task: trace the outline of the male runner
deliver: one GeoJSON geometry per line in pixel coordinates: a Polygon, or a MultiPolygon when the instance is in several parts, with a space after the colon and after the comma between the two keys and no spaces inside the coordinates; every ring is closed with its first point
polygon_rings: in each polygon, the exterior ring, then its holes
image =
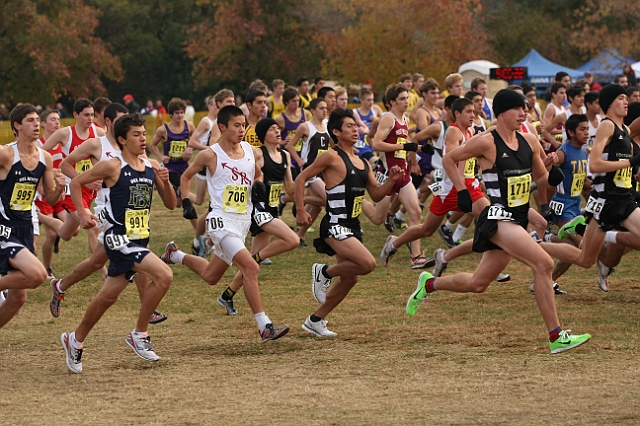
{"type": "Polygon", "coordinates": [[[486,82],[483,78],[477,77],[472,80],[470,87],[471,91],[479,92],[482,97],[484,102],[482,112],[483,110],[484,118],[490,122],[492,122],[495,117],[494,116],[492,108],[492,100],[486,97],[488,87],[486,82]]]}
{"type": "Polygon", "coordinates": [[[267,111],[267,98],[264,92],[254,90],[248,93],[245,98],[245,103],[249,111],[249,115],[247,117],[247,125],[245,131],[245,135],[243,140],[247,142],[252,146],[257,148],[261,146],[261,143],[256,134],[255,129],[257,122],[261,120],[267,111]]]}
{"type": "Polygon", "coordinates": [[[282,96],[285,89],[285,82],[280,79],[275,79],[272,84],[273,94],[267,98],[268,104],[268,117],[274,118],[280,114],[284,111],[285,107],[282,96]]]}
{"type": "MultiPolygon", "coordinates": [[[[234,106],[226,106],[219,111],[217,124],[221,132],[220,141],[199,154],[181,177],[181,188],[186,191],[189,187],[192,177],[203,167],[207,167],[207,180],[211,203],[206,225],[207,234],[214,244],[213,256],[209,262],[200,257],[186,254],[180,250],[173,241],[166,245],[162,260],[169,264],[183,264],[203,278],[210,285],[215,285],[233,262],[238,268],[243,278],[244,294],[254,314],[262,341],[275,340],[285,335],[290,328],[274,326],[264,311],[258,285],[259,266],[244,245],[244,241],[250,226],[253,202],[265,201],[267,196],[260,169],[256,163],[253,148],[247,143],[242,141],[245,133],[245,118],[241,109],[234,106]]],[[[188,218],[195,217],[195,209],[187,202],[184,206],[184,215],[188,218]]]]}
{"type": "Polygon", "coordinates": [[[175,208],[176,201],[167,170],[155,161],[144,158],[146,147],[144,120],[138,113],[125,115],[115,122],[114,136],[122,151],[116,158],[100,162],[87,171],[76,176],[71,182],[71,196],[78,211],[83,228],[96,227],[100,221],[104,221],[104,248],[110,261],[108,277],[100,291],[90,303],[81,322],[75,331],[62,333],[61,342],[66,354],[66,363],[72,373],[82,373],[83,345],[86,337],[108,308],[113,305],[136,273],[141,273],[151,278],[151,282],[144,292],[136,325],[124,340],[138,356],[148,361],[158,361],[148,333],[149,320],[169,288],[173,278],[171,269],[147,248],[150,233],[149,222],[154,184],[164,204],[170,210],[175,208]],[[102,180],[106,190],[106,202],[100,219],[82,209],[81,186],[94,180],[102,180]]]}
{"type": "Polygon", "coordinates": [[[95,123],[99,128],[105,129],[104,113],[104,109],[110,104],[111,104],[111,100],[105,97],[98,97],[92,102],[94,103],[95,123]]]}
{"type": "Polygon", "coordinates": [[[381,108],[374,104],[374,94],[368,89],[362,89],[359,96],[361,106],[353,110],[354,112],[360,119],[368,129],[367,133],[361,134],[360,133],[358,141],[355,146],[359,157],[363,158],[373,165],[378,159],[373,150],[366,140],[366,136],[371,129],[373,121],[381,117],[382,113],[381,108]]]}
{"type": "Polygon", "coordinates": [[[309,93],[310,84],[307,77],[300,77],[296,84],[299,95],[300,101],[300,105],[303,109],[307,109],[312,99],[311,95],[309,93]]]}
{"type": "MultiPolygon", "coordinates": [[[[283,94],[283,102],[285,106],[285,110],[279,115],[274,118],[278,124],[282,131],[281,135],[282,143],[287,147],[299,125],[311,119],[311,112],[299,107],[300,103],[300,98],[296,89],[292,88],[286,88],[283,94]]],[[[294,172],[294,178],[300,170],[300,166],[292,157],[292,168],[294,172]]],[[[300,138],[294,145],[294,148],[299,157],[302,147],[302,141],[300,138]]]]}
{"type": "MultiPolygon", "coordinates": [[[[550,89],[551,97],[551,101],[546,108],[544,114],[544,123],[551,123],[556,116],[563,113],[565,109],[564,104],[566,101],[566,87],[563,83],[557,82],[551,85],[550,89]]],[[[542,135],[545,142],[544,149],[547,153],[555,151],[561,144],[561,140],[556,140],[556,135],[562,135],[562,126],[559,126],[550,131],[544,129],[542,135]]]]}

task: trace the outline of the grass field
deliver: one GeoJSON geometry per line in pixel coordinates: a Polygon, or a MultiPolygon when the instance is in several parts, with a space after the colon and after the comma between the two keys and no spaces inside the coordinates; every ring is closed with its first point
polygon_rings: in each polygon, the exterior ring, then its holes
{"type": "MultiPolygon", "coordinates": [[[[628,254],[612,276],[610,293],[603,293],[596,284],[597,269],[572,268],[559,282],[569,294],[556,297],[562,326],[594,335],[589,343],[566,353],[550,356],[545,328],[529,289],[530,272],[516,261],[508,266],[511,282],[491,285],[485,294],[434,293],[413,318],[407,317],[403,308],[420,272],[410,270],[407,249],[400,250],[388,268],[381,267],[362,279],[344,303],[329,317],[329,328],[339,336],[323,341],[302,331],[301,324],[317,305],[311,294],[311,264],[333,260],[304,248],[276,257],[272,266],[263,266],[260,278],[262,295],[268,316],[278,325],[288,324],[292,329],[283,339],[262,344],[251,311],[240,293],[235,300],[241,315],[229,318],[215,300],[230,281],[234,267],[216,287],[210,287],[183,266],[173,266],[174,281],[160,308],[170,319],[149,329],[161,362],[150,363],[138,358],[123,340],[135,323],[139,304],[136,289],[131,285],[85,340],[84,372],[78,376],[68,372],[59,340],[60,333],[75,329],[93,295],[99,291],[101,281],[98,273],[69,290],[59,319],[50,317],[48,282],[29,293],[29,300],[18,315],[0,331],[0,424],[15,425],[40,424],[287,425],[359,425],[598,424],[640,424],[640,352],[638,252],[628,254]]],[[[171,238],[188,251],[192,232],[180,211],[165,211],[156,200],[152,221],[152,248],[157,255],[171,238]]],[[[84,232],[75,241],[61,244],[61,253],[54,258],[54,271],[59,278],[88,255],[84,232]]],[[[365,244],[377,258],[388,231],[375,227],[363,219],[365,244]]],[[[451,263],[446,273],[474,270],[480,256],[472,255],[451,263]]],[[[438,235],[422,241],[428,252],[444,245],[438,235]]],[[[289,208],[284,221],[294,224],[289,208]]],[[[318,233],[307,235],[308,244],[318,233]]]]}

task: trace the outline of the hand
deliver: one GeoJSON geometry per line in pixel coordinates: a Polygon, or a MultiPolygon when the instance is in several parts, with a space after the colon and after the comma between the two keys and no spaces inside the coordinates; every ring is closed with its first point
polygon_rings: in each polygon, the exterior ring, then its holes
{"type": "Polygon", "coordinates": [[[296,222],[297,226],[301,226],[310,225],[313,221],[312,217],[302,208],[303,209],[298,209],[296,215],[296,222]]]}
{"type": "Polygon", "coordinates": [[[403,150],[413,152],[417,152],[418,148],[418,144],[416,143],[410,142],[412,143],[407,143],[403,144],[403,150]]]}
{"type": "Polygon", "coordinates": [[[548,154],[543,160],[543,164],[547,167],[553,164],[557,164],[559,161],[559,159],[556,152],[555,152],[548,154]]]}
{"type": "Polygon", "coordinates": [[[287,146],[291,141],[291,136],[287,136],[284,140],[281,141],[281,143],[283,146],[287,146]]]}
{"type": "Polygon", "coordinates": [[[434,154],[435,151],[433,145],[427,143],[421,146],[421,152],[428,154],[434,154]]]}
{"type": "Polygon", "coordinates": [[[557,186],[558,185],[563,181],[565,176],[561,169],[556,165],[553,165],[548,175],[548,184],[553,187],[557,186]]]}
{"type": "Polygon", "coordinates": [[[640,166],[640,154],[637,155],[630,159],[629,160],[631,167],[635,167],[640,166]]]}
{"type": "Polygon", "coordinates": [[[191,147],[187,147],[184,152],[183,154],[183,158],[185,161],[189,161],[190,157],[191,158],[193,150],[191,147]]]}
{"type": "Polygon", "coordinates": [[[251,194],[252,198],[252,202],[255,203],[261,202],[268,203],[268,196],[266,186],[263,181],[255,180],[252,186],[252,192],[251,194]]]}
{"type": "Polygon", "coordinates": [[[394,164],[389,170],[387,176],[388,179],[392,181],[396,181],[400,179],[404,174],[404,170],[398,166],[394,164]]]}
{"type": "Polygon", "coordinates": [[[55,185],[57,187],[64,188],[66,185],[66,179],[64,175],[60,169],[55,168],[54,170],[53,168],[53,173],[55,185]]]}
{"type": "Polygon", "coordinates": [[[95,215],[88,213],[87,213],[85,209],[84,212],[78,211],[78,216],[80,224],[81,225],[83,229],[89,229],[94,227],[97,225],[98,219],[95,215]]]}
{"type": "Polygon", "coordinates": [[[421,170],[419,164],[415,163],[411,165],[411,173],[415,175],[421,176],[422,175],[421,170]]]}
{"type": "Polygon", "coordinates": [[[183,213],[183,217],[188,220],[193,220],[198,218],[197,212],[196,211],[190,199],[186,198],[182,200],[183,213]]]}
{"type": "Polygon", "coordinates": [[[102,180],[97,180],[95,181],[94,181],[83,186],[93,191],[100,191],[102,188],[102,180]]]}
{"type": "Polygon", "coordinates": [[[544,121],[540,121],[535,127],[536,131],[538,134],[542,134],[542,131],[543,133],[545,126],[546,128],[546,124],[544,121]]]}
{"type": "Polygon", "coordinates": [[[160,168],[153,166],[153,169],[156,175],[162,182],[167,183],[169,182],[169,170],[163,167],[160,168]]]}
{"type": "Polygon", "coordinates": [[[472,211],[472,207],[473,203],[469,191],[465,189],[461,191],[458,191],[457,196],[457,204],[461,211],[465,213],[468,213],[472,211]]]}
{"type": "Polygon", "coordinates": [[[167,156],[162,156],[161,158],[161,162],[164,164],[168,164],[170,160],[171,159],[167,156]]]}

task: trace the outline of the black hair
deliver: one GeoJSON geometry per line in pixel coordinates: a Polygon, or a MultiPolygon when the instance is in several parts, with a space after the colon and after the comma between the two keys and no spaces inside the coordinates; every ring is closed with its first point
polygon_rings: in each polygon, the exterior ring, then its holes
{"type": "Polygon", "coordinates": [[[250,104],[254,102],[257,97],[261,96],[266,97],[266,94],[261,91],[253,90],[248,92],[245,98],[245,103],[250,104]]]}
{"type": "Polygon", "coordinates": [[[480,93],[474,90],[470,90],[463,96],[467,99],[473,101],[473,98],[477,96],[482,96],[480,93]]]}
{"type": "Polygon", "coordinates": [[[307,77],[303,76],[297,80],[296,86],[298,87],[302,86],[302,85],[305,81],[308,82],[309,82],[309,79],[307,77]]]}
{"type": "Polygon", "coordinates": [[[49,115],[54,114],[54,113],[60,115],[59,110],[55,109],[48,109],[50,108],[46,109],[40,114],[40,120],[41,122],[45,122],[49,116],[49,115]]]}
{"type": "Polygon", "coordinates": [[[403,92],[408,92],[408,91],[405,86],[401,83],[396,83],[388,87],[385,93],[386,97],[386,99],[390,104],[390,101],[396,101],[397,97],[403,92]]]}
{"type": "Polygon", "coordinates": [[[326,103],[325,99],[320,97],[319,97],[312,99],[308,107],[308,109],[312,110],[311,109],[315,110],[317,107],[321,102],[325,102],[326,103]]]}
{"type": "Polygon", "coordinates": [[[319,76],[315,78],[314,83],[314,84],[318,84],[321,81],[325,81],[325,79],[323,77],[319,76]]]}
{"type": "Polygon", "coordinates": [[[230,119],[240,116],[244,116],[243,111],[238,107],[233,105],[229,105],[222,108],[219,112],[217,118],[217,123],[226,126],[228,126],[230,119]]]}
{"type": "Polygon", "coordinates": [[[325,86],[318,91],[317,96],[319,98],[325,98],[327,93],[331,91],[333,91],[335,94],[335,90],[331,87],[327,86],[325,86]]]}
{"type": "Polygon", "coordinates": [[[22,124],[22,122],[26,116],[32,113],[37,113],[36,109],[33,105],[28,103],[24,103],[17,106],[10,112],[9,118],[11,125],[12,130],[15,136],[18,136],[18,132],[14,126],[14,123],[22,124]]]}
{"type": "Polygon", "coordinates": [[[588,122],[588,117],[584,114],[573,114],[565,121],[565,131],[567,140],[571,140],[571,136],[569,132],[570,130],[575,135],[577,129],[580,124],[584,122],[588,122]]]}
{"type": "Polygon", "coordinates": [[[90,108],[88,107],[94,108],[94,105],[92,101],[88,99],[84,98],[80,98],[74,102],[73,108],[73,112],[79,114],[86,108],[90,108]]]}
{"type": "Polygon", "coordinates": [[[351,118],[355,121],[354,115],[351,109],[347,109],[337,108],[331,112],[327,125],[327,129],[331,137],[336,144],[338,142],[338,138],[333,132],[334,129],[342,131],[343,122],[345,118],[351,118]]]}
{"type": "Polygon", "coordinates": [[[634,86],[630,86],[626,88],[626,91],[629,98],[634,92],[640,91],[640,89],[638,87],[634,86]]]}
{"type": "Polygon", "coordinates": [[[460,99],[460,97],[455,95],[449,95],[446,99],[445,97],[444,106],[446,108],[451,108],[454,101],[458,99],[460,99]]]}
{"type": "Polygon", "coordinates": [[[454,101],[451,106],[452,116],[453,114],[454,120],[456,117],[456,112],[460,113],[464,110],[466,106],[471,105],[473,105],[473,103],[469,98],[463,97],[465,98],[459,98],[454,101]]]}
{"type": "Polygon", "coordinates": [[[122,150],[122,145],[119,140],[120,136],[121,137],[126,140],[128,131],[133,127],[145,126],[145,121],[139,113],[131,113],[123,116],[118,119],[114,124],[114,135],[118,145],[122,150]]]}
{"type": "Polygon", "coordinates": [[[283,101],[284,104],[288,104],[291,100],[299,96],[297,89],[290,87],[289,87],[284,90],[282,97],[283,101]]]}
{"type": "Polygon", "coordinates": [[[590,104],[594,102],[599,99],[599,93],[594,91],[590,91],[592,92],[587,92],[585,95],[585,105],[589,103],[590,104]]]}
{"type": "Polygon", "coordinates": [[[555,94],[562,88],[566,89],[566,86],[562,83],[558,82],[554,82],[550,87],[550,93],[555,94]]]}
{"type": "Polygon", "coordinates": [[[576,97],[577,96],[579,96],[585,92],[583,87],[577,86],[573,86],[567,90],[567,97],[572,99],[576,97]]]}
{"type": "Polygon", "coordinates": [[[566,72],[562,71],[555,73],[554,80],[556,82],[561,82],[564,77],[568,76],[570,75],[566,72]]]}
{"type": "Polygon", "coordinates": [[[96,113],[99,113],[103,111],[108,105],[112,103],[108,98],[104,97],[99,97],[94,100],[94,109],[96,113]]]}
{"type": "Polygon", "coordinates": [[[530,91],[535,91],[534,87],[531,86],[531,85],[524,83],[523,82],[522,87],[523,92],[526,96],[526,94],[532,92],[530,91]]]}
{"type": "Polygon", "coordinates": [[[108,117],[111,122],[112,127],[118,114],[119,113],[123,113],[127,114],[129,111],[125,106],[120,103],[110,103],[104,110],[104,115],[105,121],[108,117]]]}

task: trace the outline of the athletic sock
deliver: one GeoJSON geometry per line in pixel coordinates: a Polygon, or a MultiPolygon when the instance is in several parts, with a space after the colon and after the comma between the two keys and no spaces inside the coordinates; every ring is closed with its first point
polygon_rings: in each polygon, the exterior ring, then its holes
{"type": "Polygon", "coordinates": [[[436,279],[435,277],[430,279],[425,283],[425,288],[428,293],[432,293],[435,291],[434,284],[436,279]]]}
{"type": "Polygon", "coordinates": [[[579,236],[584,236],[584,234],[586,230],[586,225],[581,224],[577,224],[579,225],[576,225],[575,230],[576,234],[581,235],[579,236]]]}
{"type": "Polygon", "coordinates": [[[146,332],[139,332],[134,329],[131,333],[135,338],[141,338],[147,335],[149,334],[145,331],[146,332]]]}
{"type": "Polygon", "coordinates": [[[402,220],[404,215],[401,210],[398,210],[395,215],[395,218],[398,220],[402,220]]]}
{"type": "Polygon", "coordinates": [[[77,348],[83,346],[83,342],[81,342],[77,341],[75,335],[75,331],[69,334],[70,339],[69,337],[70,344],[75,348],[77,348]]]}
{"type": "Polygon", "coordinates": [[[176,264],[182,264],[182,262],[186,254],[180,250],[177,251],[173,252],[172,252],[170,256],[171,263],[172,262],[176,264]]]}
{"type": "Polygon", "coordinates": [[[445,260],[444,253],[446,252],[442,251],[439,251],[436,255],[441,261],[443,263],[449,263],[445,260]]]}
{"type": "Polygon", "coordinates": [[[310,315],[310,321],[316,323],[314,322],[318,322],[322,320],[322,318],[315,315],[315,314],[311,314],[313,315],[310,315]]]}
{"type": "Polygon", "coordinates": [[[607,231],[605,235],[604,241],[610,243],[616,243],[617,235],[618,231],[607,231]]]}
{"type": "Polygon", "coordinates": [[[454,231],[453,230],[454,223],[451,223],[448,219],[444,226],[450,231],[454,231]]]}
{"type": "Polygon", "coordinates": [[[253,259],[257,262],[256,263],[260,264],[263,259],[261,258],[259,253],[256,253],[252,255],[253,259]]]}
{"type": "Polygon", "coordinates": [[[327,273],[328,265],[324,265],[322,269],[321,270],[322,275],[326,278],[333,278],[327,273]]]}
{"type": "Polygon", "coordinates": [[[559,335],[562,330],[562,328],[561,327],[557,327],[556,329],[550,331],[549,334],[549,338],[550,342],[555,342],[559,337],[559,335]]]}
{"type": "Polygon", "coordinates": [[[269,318],[265,313],[266,312],[261,312],[254,315],[255,318],[259,328],[259,331],[262,333],[265,329],[267,324],[270,324],[271,322],[269,318]]]}
{"type": "Polygon", "coordinates": [[[468,228],[463,226],[459,224],[456,229],[453,235],[453,241],[456,242],[462,239],[462,238],[464,234],[467,230],[468,228]]]}
{"type": "Polygon", "coordinates": [[[193,242],[193,246],[196,248],[200,248],[200,243],[198,238],[194,238],[193,242]]]}
{"type": "Polygon", "coordinates": [[[61,290],[62,279],[61,279],[59,280],[58,280],[56,284],[55,283],[56,289],[57,291],[61,293],[63,293],[65,292],[61,290]]]}
{"type": "Polygon", "coordinates": [[[421,192],[419,188],[417,190],[416,188],[416,192],[419,199],[420,198],[421,192]]]}
{"type": "Polygon", "coordinates": [[[229,287],[227,287],[227,289],[223,291],[222,295],[221,293],[221,298],[226,301],[232,301],[234,296],[235,296],[236,292],[234,291],[229,287]]]}

